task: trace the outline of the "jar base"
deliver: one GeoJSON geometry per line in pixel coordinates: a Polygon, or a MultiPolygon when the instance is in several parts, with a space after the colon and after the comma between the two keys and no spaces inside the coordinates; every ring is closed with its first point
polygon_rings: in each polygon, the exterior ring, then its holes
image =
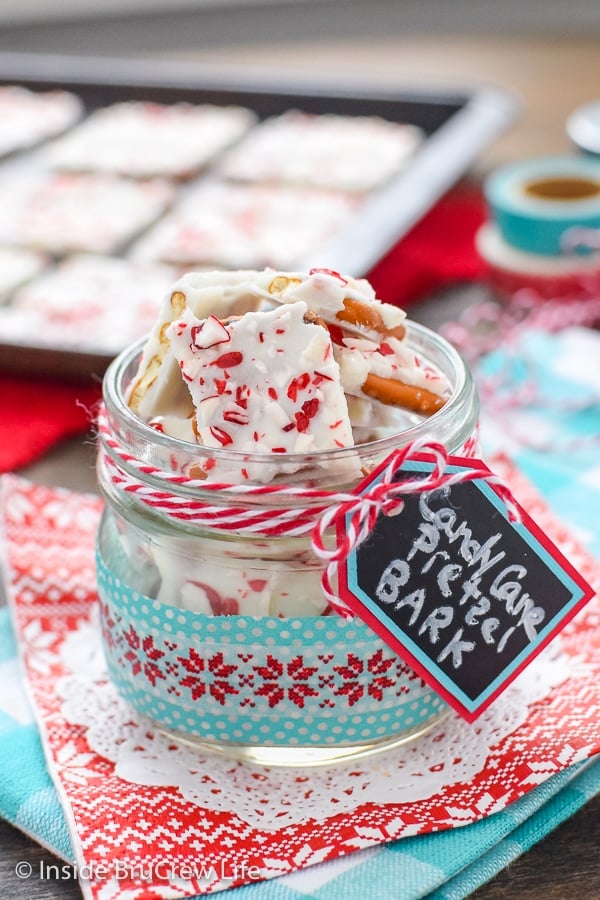
{"type": "Polygon", "coordinates": [[[362,759],[397,748],[425,736],[449,714],[449,708],[408,732],[366,743],[341,746],[268,746],[247,745],[236,743],[207,741],[177,732],[168,730],[154,722],[148,721],[150,725],[172,740],[197,750],[207,751],[243,763],[269,767],[298,768],[333,765],[362,759]]]}

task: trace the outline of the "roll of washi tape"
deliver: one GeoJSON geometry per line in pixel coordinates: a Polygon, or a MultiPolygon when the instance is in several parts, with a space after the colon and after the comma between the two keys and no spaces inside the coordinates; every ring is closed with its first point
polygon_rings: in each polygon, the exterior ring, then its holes
{"type": "Polygon", "coordinates": [[[478,230],[475,240],[477,252],[485,265],[488,286],[501,298],[511,298],[518,290],[529,289],[542,300],[564,298],[581,299],[600,287],[600,251],[584,256],[550,256],[525,252],[508,244],[495,224],[488,222],[478,230]]]}
{"type": "Polygon", "coordinates": [[[590,235],[600,228],[600,160],[581,156],[557,156],[531,159],[502,167],[488,178],[484,189],[491,216],[505,242],[516,249],[529,253],[552,257],[569,254],[584,254],[590,250],[580,235],[590,235]]]}

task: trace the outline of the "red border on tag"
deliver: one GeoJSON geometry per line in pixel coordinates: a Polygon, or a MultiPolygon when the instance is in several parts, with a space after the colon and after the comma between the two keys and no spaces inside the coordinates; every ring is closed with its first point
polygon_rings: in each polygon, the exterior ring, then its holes
{"type": "MultiPolygon", "coordinates": [[[[487,697],[483,703],[473,710],[469,709],[411,654],[396,636],[388,630],[383,622],[369,610],[349,588],[346,560],[340,562],[338,572],[338,588],[341,599],[432,688],[456,711],[468,722],[474,722],[537,656],[590,600],[595,594],[595,590],[577,571],[560,550],[529,515],[515,498],[514,504],[521,517],[521,522],[568,576],[582,590],[582,597],[559,621],[554,628],[538,643],[534,645],[530,654],[516,667],[511,671],[494,692],[487,697]]],[[[479,469],[492,475],[492,471],[482,460],[456,456],[447,456],[448,465],[464,468],[479,469]]],[[[353,489],[352,494],[362,494],[389,465],[389,456],[353,489]]],[[[426,452],[418,452],[405,462],[416,461],[430,463],[434,461],[433,455],[426,452]]],[[[492,481],[486,483],[504,504],[496,485],[492,481]]],[[[344,522],[338,522],[337,537],[345,533],[344,522]]]]}

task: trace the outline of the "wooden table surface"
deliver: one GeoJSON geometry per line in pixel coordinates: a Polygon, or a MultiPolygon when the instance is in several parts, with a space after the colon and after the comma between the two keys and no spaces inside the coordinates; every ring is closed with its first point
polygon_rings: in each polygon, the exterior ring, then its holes
{"type": "MultiPolygon", "coordinates": [[[[288,75],[298,71],[349,73],[379,82],[440,84],[486,82],[502,85],[516,92],[521,101],[521,116],[509,132],[500,139],[475,163],[469,176],[479,179],[498,163],[528,155],[569,152],[571,147],[563,129],[566,116],[576,107],[600,94],[600,33],[583,38],[533,35],[505,38],[491,36],[430,38],[415,36],[389,36],[378,41],[293,42],[224,48],[199,54],[193,47],[183,48],[173,55],[181,59],[195,59],[222,65],[271,67],[275,75],[282,66],[288,75]]],[[[562,900],[571,896],[586,900],[600,897],[600,867],[598,845],[600,834],[600,796],[472,895],[480,900],[503,898],[562,900]]],[[[14,871],[17,861],[26,860],[38,871],[40,862],[54,863],[57,859],[8,824],[0,821],[0,896],[20,898],[79,898],[81,894],[76,881],[32,878],[21,882],[14,871]]],[[[21,473],[34,480],[78,489],[94,489],[93,455],[89,445],[78,439],[67,442],[21,473]]],[[[444,318],[477,298],[477,289],[453,292],[444,298],[444,318]]],[[[435,326],[442,307],[433,299],[411,310],[411,315],[435,326]]]]}

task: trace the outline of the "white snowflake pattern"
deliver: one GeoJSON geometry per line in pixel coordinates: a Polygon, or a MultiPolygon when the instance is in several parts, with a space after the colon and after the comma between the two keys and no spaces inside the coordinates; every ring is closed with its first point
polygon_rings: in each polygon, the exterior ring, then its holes
{"type": "Polygon", "coordinates": [[[23,634],[27,648],[27,660],[32,669],[43,674],[49,673],[56,661],[56,656],[52,649],[58,638],[57,633],[44,629],[39,619],[33,619],[23,627],[23,634]]]}
{"type": "Polygon", "coordinates": [[[44,517],[49,521],[50,526],[59,529],[75,529],[85,533],[93,533],[97,525],[98,515],[97,505],[92,502],[87,502],[79,496],[77,499],[58,497],[46,503],[43,510],[44,517]]]}
{"type": "Polygon", "coordinates": [[[60,648],[60,659],[65,672],[78,673],[89,677],[93,680],[99,680],[106,677],[106,664],[102,647],[99,614],[99,609],[96,604],[91,610],[89,619],[83,621],[72,631],[67,634],[60,648]]]}
{"type": "Polygon", "coordinates": [[[81,752],[76,746],[74,741],[70,741],[57,750],[55,759],[57,767],[61,770],[62,777],[66,780],[78,785],[83,786],[87,785],[90,781],[100,777],[87,767],[96,757],[94,753],[81,752]]]}
{"type": "Polygon", "coordinates": [[[10,494],[10,503],[4,503],[4,512],[7,522],[14,524],[20,524],[26,521],[35,511],[35,505],[32,501],[31,497],[19,491],[12,491],[10,494]]]}

